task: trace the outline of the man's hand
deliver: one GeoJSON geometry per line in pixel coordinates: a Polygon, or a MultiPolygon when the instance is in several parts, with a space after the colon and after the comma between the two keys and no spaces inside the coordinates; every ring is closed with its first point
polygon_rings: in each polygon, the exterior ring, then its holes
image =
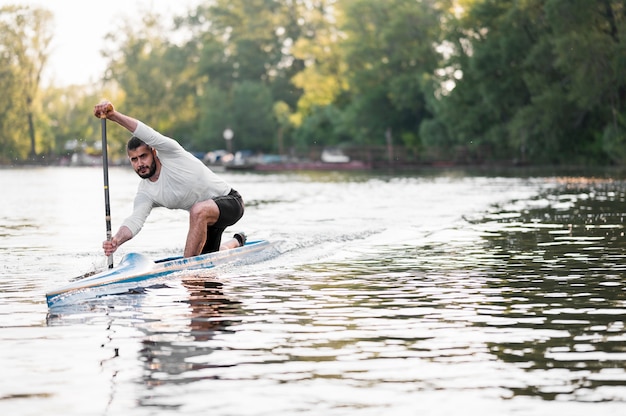
{"type": "Polygon", "coordinates": [[[114,253],[117,249],[119,245],[118,239],[114,237],[110,240],[105,240],[102,245],[104,252],[107,257],[114,253]]]}
{"type": "Polygon", "coordinates": [[[107,257],[115,252],[117,248],[123,244],[127,241],[133,238],[133,234],[129,228],[125,226],[121,226],[116,234],[110,239],[103,242],[102,246],[107,257]]]}
{"type": "Polygon", "coordinates": [[[125,128],[132,133],[135,131],[138,125],[138,121],[131,117],[125,115],[116,110],[111,102],[107,100],[103,100],[95,106],[93,111],[94,115],[98,118],[105,118],[114,122],[120,125],[125,128]]]}
{"type": "Polygon", "coordinates": [[[115,112],[114,106],[113,105],[110,101],[106,100],[102,100],[101,102],[97,104],[94,108],[94,115],[98,118],[107,118],[115,112]]]}

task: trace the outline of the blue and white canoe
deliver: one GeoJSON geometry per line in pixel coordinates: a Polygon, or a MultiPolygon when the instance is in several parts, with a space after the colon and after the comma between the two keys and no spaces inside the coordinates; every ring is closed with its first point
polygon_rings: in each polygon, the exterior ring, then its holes
{"type": "Polygon", "coordinates": [[[74,294],[83,293],[87,291],[94,291],[94,294],[105,294],[110,289],[118,292],[129,285],[141,284],[151,279],[161,278],[177,272],[211,269],[223,265],[237,263],[247,264],[265,260],[278,254],[274,244],[264,240],[249,241],[242,247],[210,253],[188,258],[176,257],[154,261],[139,253],[130,253],[125,255],[117,266],[50,291],[46,293],[47,303],[49,307],[68,303],[74,294]]]}

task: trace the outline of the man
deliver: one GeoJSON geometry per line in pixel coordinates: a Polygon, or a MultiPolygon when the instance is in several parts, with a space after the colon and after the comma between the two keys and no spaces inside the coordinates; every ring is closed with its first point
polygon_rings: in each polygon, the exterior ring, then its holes
{"type": "Polygon", "coordinates": [[[105,117],[130,131],[133,135],[127,145],[128,157],[135,172],[142,178],[134,202],[133,214],[125,220],[111,240],[103,243],[104,252],[107,256],[116,251],[119,246],[131,239],[140,231],[153,207],[165,207],[171,209],[183,209],[189,211],[189,228],[183,256],[188,257],[224,249],[234,248],[245,244],[245,233],[236,233],[234,238],[221,245],[222,234],[226,227],[235,224],[244,214],[244,204],[241,195],[174,140],[163,135],[138,120],[116,111],[111,102],[105,100],[94,106],[94,115],[99,118],[105,117]]]}

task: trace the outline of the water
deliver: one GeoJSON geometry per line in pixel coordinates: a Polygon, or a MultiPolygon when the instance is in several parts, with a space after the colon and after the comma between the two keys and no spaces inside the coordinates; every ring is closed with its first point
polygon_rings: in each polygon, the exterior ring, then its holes
{"type": "MultiPolygon", "coordinates": [[[[106,267],[100,248],[105,235],[102,172],[97,168],[0,169],[0,251],[2,255],[0,286],[0,412],[4,415],[260,415],[586,415],[591,412],[618,416],[626,413],[625,245],[624,226],[626,191],[625,181],[583,178],[486,176],[447,172],[402,176],[326,173],[277,174],[229,173],[223,174],[247,199],[246,215],[232,231],[246,230],[250,238],[265,238],[277,242],[281,255],[262,263],[202,273],[185,274],[137,293],[101,298],[49,311],[43,294],[84,273],[106,267]]],[[[115,253],[118,261],[125,252],[141,251],[157,259],[181,253],[187,225],[186,212],[155,210],[141,233],[115,253]]],[[[127,168],[111,169],[111,208],[114,230],[130,210],[138,178],[127,168]]]]}

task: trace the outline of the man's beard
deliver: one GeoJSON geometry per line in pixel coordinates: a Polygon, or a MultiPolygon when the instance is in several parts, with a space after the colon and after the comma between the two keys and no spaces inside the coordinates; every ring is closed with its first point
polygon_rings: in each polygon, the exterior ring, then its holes
{"type": "Polygon", "coordinates": [[[153,158],[151,165],[150,165],[148,173],[144,174],[138,173],[145,168],[147,167],[145,166],[141,166],[136,169],[136,173],[143,179],[148,179],[152,177],[155,173],[157,168],[155,159],[153,158]]]}

